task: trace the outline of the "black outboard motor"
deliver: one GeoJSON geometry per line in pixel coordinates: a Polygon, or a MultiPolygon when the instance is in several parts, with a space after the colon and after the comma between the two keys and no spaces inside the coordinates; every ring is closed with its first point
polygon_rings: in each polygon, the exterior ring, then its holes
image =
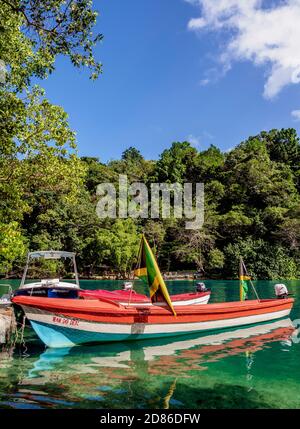
{"type": "Polygon", "coordinates": [[[196,291],[199,292],[206,292],[209,290],[206,287],[205,283],[201,282],[197,282],[199,283],[196,283],[196,291]]]}
{"type": "Polygon", "coordinates": [[[288,290],[285,284],[275,284],[274,288],[275,290],[275,295],[276,295],[278,299],[283,299],[288,298],[289,292],[288,294],[288,290]]]}

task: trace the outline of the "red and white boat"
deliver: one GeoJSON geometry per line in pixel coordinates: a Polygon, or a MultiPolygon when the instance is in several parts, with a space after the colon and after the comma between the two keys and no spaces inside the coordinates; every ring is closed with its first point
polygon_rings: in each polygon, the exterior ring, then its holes
{"type": "MultiPolygon", "coordinates": [[[[149,297],[145,296],[147,295],[140,294],[131,289],[129,290],[120,290],[110,291],[104,290],[99,289],[99,290],[79,290],[79,296],[84,299],[107,299],[125,306],[133,306],[142,307],[149,306],[153,305],[149,297]]],[[[172,303],[174,307],[181,306],[192,305],[207,304],[210,298],[211,292],[210,290],[206,290],[202,292],[189,293],[172,295],[170,296],[172,303]]],[[[156,302],[155,305],[160,306],[166,306],[167,304],[163,302],[156,302]]]]}
{"type": "MultiPolygon", "coordinates": [[[[271,321],[289,316],[294,300],[288,297],[288,292],[285,285],[275,285],[276,299],[253,300],[202,305],[178,305],[175,310],[166,286],[149,245],[143,235],[141,243],[139,267],[135,270],[135,274],[149,285],[151,305],[147,302],[142,306],[123,304],[104,297],[97,299],[79,299],[75,292],[79,289],[77,276],[76,285],[60,287],[59,282],[48,281],[37,285],[37,289],[32,285],[25,285],[26,269],[22,280],[22,286],[12,299],[13,303],[22,307],[33,328],[41,340],[49,347],[67,347],[90,343],[146,339],[181,335],[237,327],[271,321]],[[42,296],[32,295],[34,291],[42,296]]],[[[40,257],[56,259],[60,257],[73,258],[75,263],[74,255],[66,252],[40,252],[31,254],[33,258],[40,257]]],[[[241,263],[240,282],[241,296],[246,295],[247,289],[245,282],[250,279],[241,263]]]]}
{"type": "Polygon", "coordinates": [[[14,296],[13,302],[22,307],[33,328],[41,340],[49,347],[70,347],[76,345],[99,342],[133,340],[173,336],[237,327],[279,319],[289,316],[294,300],[290,298],[281,299],[255,300],[188,306],[176,306],[176,317],[168,308],[154,305],[143,307],[126,307],[117,303],[101,300],[86,300],[62,298],[43,298],[31,296],[14,296]]]}

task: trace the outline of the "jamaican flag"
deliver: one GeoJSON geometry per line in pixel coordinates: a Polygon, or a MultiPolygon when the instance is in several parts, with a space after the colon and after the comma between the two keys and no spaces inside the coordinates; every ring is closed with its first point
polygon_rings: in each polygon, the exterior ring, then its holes
{"type": "Polygon", "coordinates": [[[248,285],[247,281],[252,279],[251,278],[248,274],[247,271],[247,270],[243,261],[241,257],[240,262],[239,274],[240,286],[240,301],[244,301],[247,297],[248,289],[248,285]]]}
{"type": "Polygon", "coordinates": [[[174,309],[166,286],[161,274],[155,258],[149,245],[146,239],[143,234],[141,241],[139,252],[137,268],[133,273],[142,280],[149,286],[150,290],[150,297],[152,302],[165,301],[175,316],[177,315],[174,309]]]}

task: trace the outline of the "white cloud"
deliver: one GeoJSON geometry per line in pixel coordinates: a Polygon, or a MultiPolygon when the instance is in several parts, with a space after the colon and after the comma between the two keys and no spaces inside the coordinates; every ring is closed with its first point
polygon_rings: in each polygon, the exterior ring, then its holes
{"type": "Polygon", "coordinates": [[[200,146],[201,138],[199,136],[195,136],[192,134],[190,134],[187,138],[186,140],[193,146],[196,148],[199,148],[200,146]]]}
{"type": "Polygon", "coordinates": [[[267,75],[264,90],[264,97],[273,98],[287,85],[300,83],[300,51],[299,47],[300,33],[300,0],[278,0],[268,7],[265,0],[185,0],[200,8],[201,17],[190,19],[187,27],[193,31],[202,32],[206,29],[208,31],[224,31],[225,50],[220,55],[220,60],[227,70],[233,61],[248,60],[259,66],[267,66],[267,75]]]}
{"type": "Polygon", "coordinates": [[[300,121],[300,110],[293,110],[291,113],[291,115],[296,121],[300,121]]]}
{"type": "Polygon", "coordinates": [[[192,30],[197,29],[198,29],[202,28],[206,26],[206,22],[205,19],[201,18],[193,18],[195,19],[191,19],[188,24],[188,28],[192,30]]]}
{"type": "Polygon", "coordinates": [[[204,130],[205,131],[202,131],[200,135],[189,134],[187,138],[185,140],[187,141],[193,146],[197,149],[201,149],[199,148],[202,147],[202,149],[209,144],[211,144],[215,137],[211,134],[208,132],[204,130]]]}
{"type": "Polygon", "coordinates": [[[206,86],[212,81],[208,78],[205,78],[201,79],[199,83],[201,87],[202,86],[206,86]]]}

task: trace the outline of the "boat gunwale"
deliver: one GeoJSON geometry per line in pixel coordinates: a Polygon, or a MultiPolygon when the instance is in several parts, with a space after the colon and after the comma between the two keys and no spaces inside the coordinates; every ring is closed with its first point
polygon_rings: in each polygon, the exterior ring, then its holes
{"type": "MultiPolygon", "coordinates": [[[[168,308],[154,305],[150,307],[139,307],[125,306],[119,303],[107,299],[83,300],[79,300],[59,298],[45,298],[25,296],[17,296],[13,298],[13,302],[18,305],[22,305],[56,313],[63,310],[69,314],[74,313],[101,315],[110,315],[111,317],[142,316],[166,316],[176,319],[168,308]]],[[[279,308],[291,306],[294,302],[294,298],[278,299],[271,299],[227,302],[223,303],[214,303],[198,306],[200,305],[179,306],[176,308],[177,318],[181,316],[213,315],[231,313],[231,314],[240,312],[266,309],[279,308]]]]}

